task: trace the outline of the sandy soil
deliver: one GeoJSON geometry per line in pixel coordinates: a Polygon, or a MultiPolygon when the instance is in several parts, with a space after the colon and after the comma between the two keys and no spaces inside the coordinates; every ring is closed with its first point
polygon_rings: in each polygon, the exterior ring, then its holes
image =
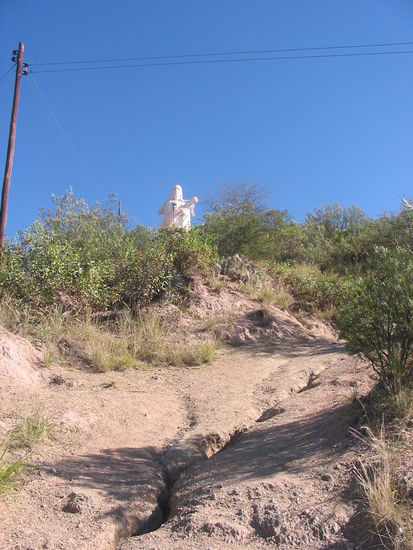
{"type": "MultiPolygon", "coordinates": [[[[237,301],[238,322],[232,329],[242,346],[222,348],[214,365],[190,368],[156,368],[99,374],[62,366],[41,367],[41,355],[27,341],[0,331],[0,427],[4,432],[15,423],[17,417],[29,414],[38,403],[51,421],[52,436],[34,454],[22,488],[0,499],[0,546],[1,550],[88,549],[202,550],[268,548],[342,549],[359,548],[363,538],[357,525],[357,508],[352,490],[353,467],[361,451],[361,443],[349,433],[349,427],[357,425],[358,413],[354,398],[367,392],[373,383],[366,365],[348,355],[327,326],[306,327],[284,312],[272,307],[270,321],[261,322],[257,303],[243,298],[242,308],[237,301]]],[[[194,327],[202,317],[201,299],[192,310],[194,327]]],[[[225,302],[209,307],[216,312],[225,302]]]]}

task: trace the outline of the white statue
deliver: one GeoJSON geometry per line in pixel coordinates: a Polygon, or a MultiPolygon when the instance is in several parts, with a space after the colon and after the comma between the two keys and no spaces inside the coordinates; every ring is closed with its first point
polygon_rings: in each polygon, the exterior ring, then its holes
{"type": "Polygon", "coordinates": [[[405,209],[406,210],[413,210],[413,200],[407,200],[403,198],[402,197],[402,202],[405,209]]]}
{"type": "Polygon", "coordinates": [[[182,187],[179,185],[175,185],[172,189],[168,198],[158,212],[159,215],[164,215],[161,223],[161,227],[165,227],[174,225],[181,228],[190,229],[191,225],[191,215],[195,217],[194,207],[198,200],[197,196],[192,198],[193,199],[187,200],[183,199],[182,187]]]}

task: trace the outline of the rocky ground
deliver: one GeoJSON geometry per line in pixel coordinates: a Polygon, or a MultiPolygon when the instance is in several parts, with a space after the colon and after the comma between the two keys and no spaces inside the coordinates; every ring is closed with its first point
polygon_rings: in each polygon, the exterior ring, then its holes
{"type": "Polygon", "coordinates": [[[26,340],[0,331],[0,428],[5,432],[19,416],[29,415],[37,403],[50,420],[50,438],[34,453],[22,487],[0,498],[0,546],[1,550],[80,549],[124,550],[143,549],[200,550],[281,548],[334,549],[367,548],[359,522],[354,483],[354,466],[363,450],[361,442],[349,432],[359,421],[358,397],[368,392],[373,382],[366,364],[348,355],[332,331],[320,322],[305,326],[291,316],[273,307],[263,310],[258,302],[229,290],[218,299],[210,292],[199,293],[182,325],[200,327],[200,320],[229,310],[233,318],[231,339],[237,346],[223,346],[214,364],[190,368],[153,368],[96,374],[80,368],[55,365],[42,368],[41,355],[26,340]]]}

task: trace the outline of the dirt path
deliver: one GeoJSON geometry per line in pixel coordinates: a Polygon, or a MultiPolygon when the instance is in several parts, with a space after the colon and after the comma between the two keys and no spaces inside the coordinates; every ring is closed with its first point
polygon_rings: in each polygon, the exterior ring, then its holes
{"type": "MultiPolygon", "coordinates": [[[[355,512],[346,495],[358,443],[349,437],[348,428],[354,420],[353,399],[356,391],[363,394],[371,383],[366,368],[347,355],[333,337],[322,337],[300,332],[296,338],[290,337],[274,346],[260,345],[222,350],[214,365],[187,369],[153,369],[100,375],[57,367],[40,370],[25,365],[20,376],[10,377],[10,369],[4,369],[0,387],[2,428],[10,426],[16,413],[27,415],[35,403],[40,403],[53,424],[53,437],[32,459],[33,468],[20,491],[0,500],[0,546],[1,550],[80,549],[178,549],[265,548],[270,544],[288,548],[352,548],[351,519],[355,512]]],[[[34,349],[27,351],[33,363],[34,349]]],[[[7,354],[7,336],[2,357],[7,354]]]]}
{"type": "MultiPolygon", "coordinates": [[[[182,550],[234,548],[239,549],[277,547],[281,548],[334,549],[356,548],[361,541],[354,527],[357,523],[355,503],[351,503],[352,469],[359,450],[357,443],[349,433],[348,427],[357,420],[357,413],[353,403],[356,385],[360,388],[366,381],[364,367],[333,348],[331,354],[323,350],[312,359],[319,367],[320,374],[312,376],[312,383],[301,391],[283,399],[263,414],[250,428],[209,460],[200,462],[192,466],[172,490],[169,519],[161,528],[151,533],[132,538],[118,547],[123,550],[143,549],[152,550],[164,548],[182,550]]],[[[307,363],[308,359],[299,358],[289,363],[290,368],[307,363]]]]}

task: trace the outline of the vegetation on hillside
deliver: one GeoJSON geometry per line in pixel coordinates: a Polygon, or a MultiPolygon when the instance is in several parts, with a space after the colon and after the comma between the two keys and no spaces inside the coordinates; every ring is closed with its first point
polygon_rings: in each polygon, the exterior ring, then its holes
{"type": "MultiPolygon", "coordinates": [[[[365,356],[379,375],[381,383],[387,386],[394,384],[393,373],[405,383],[410,382],[411,356],[411,289],[413,237],[413,210],[404,207],[398,214],[385,214],[377,219],[368,218],[357,206],[343,207],[336,204],[318,208],[308,213],[303,223],[294,222],[288,212],[269,208],[265,205],[265,194],[262,188],[246,183],[224,186],[220,196],[209,200],[204,223],[188,231],[171,228],[158,230],[139,225],[131,227],[126,215],[117,216],[113,196],[104,204],[89,205],[82,199],[76,198],[72,190],[60,197],[53,197],[53,209],[41,212],[39,218],[13,241],[6,242],[0,265],[0,293],[4,310],[14,305],[28,317],[45,316],[49,319],[59,311],[65,315],[63,324],[69,327],[74,318],[105,320],[126,312],[134,319],[143,319],[142,311],[151,304],[162,300],[184,305],[192,277],[197,274],[211,281],[222,273],[242,282],[246,291],[293,311],[315,312],[336,320],[350,350],[365,356]]],[[[113,339],[119,336],[120,324],[118,319],[110,325],[113,339]]],[[[6,312],[2,314],[12,323],[14,317],[6,312]]]]}
{"type": "Polygon", "coordinates": [[[70,191],[62,197],[53,197],[55,207],[53,211],[43,212],[40,218],[18,236],[17,241],[7,243],[4,249],[0,269],[0,291],[2,295],[9,294],[38,308],[44,308],[62,302],[70,303],[72,309],[89,307],[95,310],[126,306],[136,310],[165,295],[183,292],[185,279],[194,271],[202,272],[215,263],[217,256],[209,238],[204,236],[196,229],[190,232],[165,230],[157,232],[141,225],[130,230],[125,216],[117,217],[110,204],[90,207],[70,191]]]}
{"type": "MultiPolygon", "coordinates": [[[[360,474],[373,526],[384,543],[395,548],[412,548],[413,522],[410,509],[413,486],[400,481],[401,458],[393,459],[400,442],[395,436],[401,424],[409,435],[413,421],[413,209],[405,206],[397,213],[386,213],[376,219],[369,218],[356,206],[327,205],[309,212],[302,223],[295,222],[287,211],[267,208],[263,189],[247,184],[225,186],[219,196],[209,200],[203,223],[189,231],[171,228],[157,230],[139,225],[132,228],[125,215],[117,216],[113,198],[103,205],[90,206],[82,199],[76,198],[71,190],[61,197],[53,197],[54,209],[41,212],[39,218],[13,241],[6,241],[0,264],[0,322],[44,343],[46,361],[72,356],[98,371],[150,364],[167,365],[192,365],[213,360],[217,341],[184,342],[169,328],[175,324],[156,315],[149,306],[162,301],[184,307],[194,275],[201,276],[218,292],[223,288],[222,275],[239,281],[242,289],[263,302],[272,302],[294,313],[304,311],[324,315],[335,322],[350,351],[359,354],[366,359],[377,376],[377,386],[371,397],[371,410],[380,411],[381,425],[370,437],[375,449],[381,449],[377,467],[363,469],[360,474]],[[393,422],[394,430],[383,430],[384,423],[393,422]]],[[[0,454],[1,468],[8,474],[4,447],[0,454]]],[[[412,446],[403,442],[404,454],[412,453],[412,446]]]]}
{"type": "Polygon", "coordinates": [[[273,281],[274,299],[292,308],[331,314],[349,350],[364,357],[377,375],[377,384],[365,406],[370,422],[366,438],[375,457],[368,464],[361,462],[359,477],[367,521],[383,547],[404,550],[413,549],[413,481],[410,473],[413,455],[413,210],[407,200],[398,214],[383,214],[379,219],[371,219],[355,206],[328,205],[308,214],[303,223],[294,222],[286,211],[269,210],[263,207],[261,190],[242,185],[225,191],[210,213],[206,214],[202,231],[211,237],[221,255],[242,254],[258,263],[273,281]]]}

